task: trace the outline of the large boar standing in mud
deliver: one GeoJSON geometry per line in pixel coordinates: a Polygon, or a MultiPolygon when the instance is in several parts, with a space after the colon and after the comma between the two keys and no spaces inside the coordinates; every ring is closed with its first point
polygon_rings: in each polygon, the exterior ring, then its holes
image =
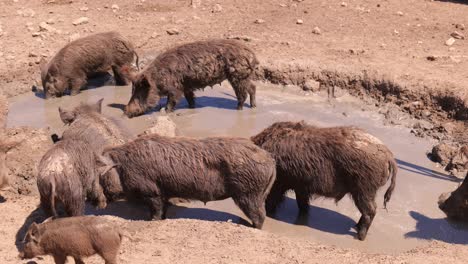
{"type": "Polygon", "coordinates": [[[62,137],[43,157],[39,165],[37,183],[41,201],[41,206],[48,216],[57,216],[56,206],[58,201],[62,203],[68,216],[83,215],[86,197],[96,206],[102,208],[106,206],[106,200],[99,183],[99,176],[95,161],[95,153],[101,153],[106,146],[113,146],[125,143],[130,137],[123,127],[113,120],[101,114],[102,99],[95,104],[82,104],[72,110],[59,109],[62,121],[70,126],[63,133],[62,137]]]}
{"type": "Polygon", "coordinates": [[[40,224],[33,223],[29,228],[23,241],[24,247],[19,256],[22,259],[30,259],[39,256],[48,255],[52,255],[56,264],[65,264],[68,256],[74,258],[76,264],[84,264],[82,258],[91,256],[97,254],[103,258],[106,264],[116,264],[119,251],[123,235],[119,232],[115,226],[101,217],[87,216],[78,217],[60,218],[52,220],[48,219],[44,223],[40,224]]]}
{"type": "Polygon", "coordinates": [[[376,213],[376,207],[375,199],[377,190],[381,187],[391,178],[391,183],[385,194],[385,205],[389,200],[394,189],[397,170],[397,166],[392,153],[380,140],[357,128],[349,127],[318,128],[301,122],[297,123],[289,122],[277,122],[252,138],[253,142],[271,153],[276,160],[277,172],[277,179],[266,201],[268,213],[273,214],[288,190],[294,190],[301,216],[306,216],[309,208],[309,199],[315,195],[333,198],[338,202],[347,194],[351,195],[362,216],[356,226],[359,240],[364,240],[376,213]]]}
{"type": "Polygon", "coordinates": [[[148,110],[157,105],[161,96],[168,96],[166,111],[172,112],[183,94],[191,108],[195,107],[194,91],[200,89],[220,83],[225,80],[229,81],[235,92],[238,101],[237,109],[241,110],[249,93],[250,96],[250,105],[253,109],[256,105],[255,94],[257,89],[250,79],[258,63],[255,54],[248,48],[239,42],[232,40],[213,40],[194,42],[176,47],[165,52],[160,55],[138,75],[130,77],[133,81],[133,90],[131,98],[125,109],[126,116],[132,117],[144,114],[148,110]]]}
{"type": "Polygon", "coordinates": [[[439,208],[450,218],[455,220],[459,220],[463,221],[468,222],[468,172],[464,180],[460,186],[454,191],[450,193],[446,193],[442,194],[439,198],[439,208]]]}
{"type": "Polygon", "coordinates": [[[234,201],[252,222],[254,227],[261,228],[265,218],[265,200],[275,179],[275,163],[270,154],[255,145],[247,139],[235,138],[207,138],[203,139],[173,138],[156,135],[147,135],[121,146],[106,149],[98,160],[102,164],[101,179],[102,186],[106,192],[107,200],[111,201],[124,196],[129,199],[136,199],[144,202],[149,206],[152,219],[157,220],[165,218],[168,200],[175,197],[185,199],[199,200],[205,202],[226,199],[231,197],[234,201]],[[109,188],[116,191],[114,193],[108,192],[109,188]]]}
{"type": "Polygon", "coordinates": [[[132,44],[116,32],[106,32],[92,35],[78,39],[68,44],[57,53],[48,64],[44,64],[41,68],[41,76],[45,98],[56,97],[61,97],[69,88],[71,96],[79,93],[81,88],[87,84],[87,78],[95,73],[106,72],[112,69],[117,85],[126,85],[127,81],[121,70],[123,67],[130,68],[135,56],[137,57],[137,68],[138,66],[138,57],[132,44]]]}

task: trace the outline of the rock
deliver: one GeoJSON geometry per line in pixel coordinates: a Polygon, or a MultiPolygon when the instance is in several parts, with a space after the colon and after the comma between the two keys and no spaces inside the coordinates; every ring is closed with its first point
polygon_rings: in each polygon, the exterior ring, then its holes
{"type": "Polygon", "coordinates": [[[51,25],[55,24],[55,20],[52,18],[49,19],[45,22],[50,25],[51,25]]]}
{"type": "Polygon", "coordinates": [[[398,10],[397,15],[402,16],[404,15],[403,12],[399,11],[398,10]]]}
{"type": "Polygon", "coordinates": [[[72,34],[69,38],[69,42],[71,42],[79,38],[80,38],[80,34],[79,33],[76,33],[72,34]]]}
{"type": "Polygon", "coordinates": [[[223,9],[221,5],[220,4],[216,4],[212,9],[212,13],[218,13],[222,11],[223,9]]]}
{"type": "Polygon", "coordinates": [[[455,38],[452,37],[448,39],[445,43],[445,45],[450,46],[452,46],[455,42],[456,41],[455,38]]]}
{"type": "Polygon", "coordinates": [[[118,5],[117,4],[113,4],[111,7],[111,9],[115,11],[120,9],[118,5]]]}
{"type": "Polygon", "coordinates": [[[343,7],[347,7],[348,4],[345,2],[341,2],[341,6],[343,7]]]}
{"type": "Polygon", "coordinates": [[[32,51],[31,51],[28,56],[31,57],[37,57],[40,56],[36,53],[32,51]]]}
{"type": "Polygon", "coordinates": [[[84,24],[87,24],[89,22],[89,18],[87,17],[81,17],[77,19],[72,22],[72,24],[76,26],[84,24]]]}
{"type": "Polygon", "coordinates": [[[296,24],[302,25],[304,23],[302,19],[297,19],[296,22],[296,24]]]}
{"type": "Polygon", "coordinates": [[[464,171],[468,170],[468,145],[461,147],[454,155],[449,163],[446,168],[447,171],[464,171]]]}
{"type": "Polygon", "coordinates": [[[152,126],[141,134],[139,135],[157,134],[161,136],[173,137],[177,136],[178,132],[176,126],[176,125],[169,116],[165,115],[160,115],[162,116],[157,116],[152,126]]]}
{"type": "Polygon", "coordinates": [[[464,35],[457,31],[453,31],[455,32],[451,33],[451,37],[455,38],[456,39],[463,39],[465,38],[464,35]]]}
{"type": "Polygon", "coordinates": [[[89,8],[85,6],[86,7],[82,7],[78,10],[85,12],[89,10],[89,8]]]}
{"type": "Polygon", "coordinates": [[[465,25],[463,24],[456,24],[455,26],[456,28],[461,30],[465,30],[465,25]]]}
{"type": "Polygon", "coordinates": [[[265,20],[261,19],[257,19],[253,22],[257,24],[261,24],[265,23],[265,20]]]}
{"type": "Polygon", "coordinates": [[[431,159],[435,162],[441,163],[441,164],[445,166],[449,164],[453,156],[457,153],[457,149],[453,146],[443,143],[441,143],[435,146],[434,146],[431,152],[431,159]]]}
{"type": "Polygon", "coordinates": [[[41,33],[39,32],[33,32],[32,35],[33,37],[37,37],[41,36],[41,33]]]}
{"type": "Polygon", "coordinates": [[[314,34],[320,35],[321,33],[321,29],[318,27],[314,27],[312,31],[313,35],[314,34]]]}
{"type": "Polygon", "coordinates": [[[228,36],[227,39],[231,39],[242,40],[248,42],[254,41],[253,40],[253,38],[249,36],[243,35],[245,36],[228,36]]]}
{"type": "Polygon", "coordinates": [[[179,35],[180,33],[181,32],[177,29],[174,28],[166,30],[167,34],[172,35],[179,35]]]}
{"type": "Polygon", "coordinates": [[[39,25],[39,31],[50,32],[54,32],[55,30],[56,29],[45,22],[41,22],[39,25]]]}
{"type": "Polygon", "coordinates": [[[320,90],[320,82],[310,79],[312,80],[308,80],[304,83],[303,90],[308,91],[316,92],[320,90]]]}

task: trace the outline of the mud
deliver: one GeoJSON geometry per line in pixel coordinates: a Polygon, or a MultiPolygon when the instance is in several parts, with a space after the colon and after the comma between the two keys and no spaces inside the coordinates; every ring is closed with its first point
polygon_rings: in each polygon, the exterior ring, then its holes
{"type": "MultiPolygon", "coordinates": [[[[445,173],[437,164],[430,161],[426,156],[433,144],[433,140],[418,138],[411,134],[411,129],[403,126],[385,126],[385,116],[379,113],[379,106],[368,105],[343,90],[339,91],[336,98],[329,99],[327,93],[310,94],[295,86],[278,87],[270,84],[258,83],[258,108],[235,111],[235,97],[227,82],[223,84],[196,94],[196,109],[189,109],[186,101],[182,100],[175,112],[170,115],[181,135],[197,137],[229,135],[247,137],[255,134],[274,121],[287,120],[295,121],[302,120],[321,126],[354,125],[364,128],[387,144],[397,157],[400,170],[397,179],[397,186],[387,211],[383,210],[383,188],[378,194],[377,201],[379,208],[371,230],[366,241],[362,242],[355,239],[355,232],[352,228],[360,214],[347,196],[337,205],[331,200],[320,199],[312,201],[307,222],[296,222],[297,210],[293,194],[280,209],[276,219],[268,218],[263,230],[281,235],[370,252],[396,253],[427,244],[431,239],[457,244],[467,244],[468,230],[464,227],[446,221],[444,215],[436,206],[439,193],[456,188],[459,180],[445,173]]],[[[150,127],[159,113],[154,113],[131,119],[124,117],[121,107],[128,101],[131,87],[106,86],[96,89],[85,90],[77,96],[48,100],[32,95],[24,95],[12,98],[8,126],[13,127],[27,124],[36,128],[49,127],[51,132],[60,134],[63,129],[57,110],[59,106],[73,107],[83,101],[92,102],[105,97],[103,113],[123,119],[135,135],[150,127]]],[[[246,218],[230,199],[206,204],[201,203],[179,204],[170,208],[168,214],[169,218],[188,218],[212,221],[229,221],[244,223],[246,218]]],[[[148,219],[148,213],[145,208],[123,202],[119,202],[102,211],[87,210],[93,214],[110,214],[137,220],[148,219]]],[[[411,117],[407,117],[411,121],[415,121],[411,117]]]]}

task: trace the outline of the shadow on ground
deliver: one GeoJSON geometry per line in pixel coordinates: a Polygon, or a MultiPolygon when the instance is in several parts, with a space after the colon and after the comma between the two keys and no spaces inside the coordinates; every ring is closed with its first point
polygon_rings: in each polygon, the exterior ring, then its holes
{"type": "Polygon", "coordinates": [[[445,218],[436,219],[434,218],[430,218],[420,213],[414,211],[410,211],[410,216],[417,221],[416,224],[416,230],[406,233],[405,236],[407,238],[414,238],[428,240],[436,240],[455,244],[468,245],[468,224],[458,223],[449,221],[445,218]]]}
{"type": "Polygon", "coordinates": [[[398,168],[403,170],[421,175],[434,178],[455,182],[461,182],[461,179],[459,179],[450,175],[446,174],[420,166],[415,164],[400,160],[401,159],[396,159],[398,166],[398,168]]]}

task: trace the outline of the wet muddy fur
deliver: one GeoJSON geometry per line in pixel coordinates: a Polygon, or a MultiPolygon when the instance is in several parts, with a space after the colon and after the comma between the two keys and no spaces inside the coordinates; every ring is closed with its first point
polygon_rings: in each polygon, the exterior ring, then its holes
{"type": "Polygon", "coordinates": [[[117,85],[126,85],[127,81],[121,67],[130,68],[135,56],[138,68],[138,58],[132,44],[116,32],[106,32],[92,35],[78,39],[68,44],[57,53],[48,64],[43,63],[41,67],[41,76],[45,97],[46,98],[62,96],[67,90],[70,90],[70,95],[74,95],[79,93],[82,87],[86,85],[88,77],[96,73],[106,72],[112,69],[117,85]]]}
{"type": "Polygon", "coordinates": [[[289,190],[295,190],[297,203],[301,216],[307,215],[309,206],[309,199],[316,195],[333,198],[338,202],[347,194],[351,196],[362,215],[356,226],[359,240],[364,240],[375,215],[377,206],[375,200],[377,190],[381,187],[391,178],[391,183],[385,194],[385,205],[389,201],[395,185],[397,166],[392,153],[379,140],[359,129],[351,127],[318,128],[301,122],[277,122],[252,138],[253,142],[271,153],[276,160],[277,168],[277,179],[266,201],[268,214],[273,214],[284,198],[285,193],[289,190]]]}
{"type": "Polygon", "coordinates": [[[176,47],[165,52],[160,55],[138,75],[130,77],[133,81],[133,88],[132,96],[125,109],[126,115],[130,117],[141,115],[157,105],[161,96],[168,96],[167,111],[172,112],[183,94],[187,100],[190,108],[195,108],[195,100],[194,91],[218,84],[225,80],[229,81],[235,92],[238,101],[237,109],[241,110],[249,94],[251,108],[256,106],[255,94],[257,89],[252,82],[251,77],[258,64],[256,56],[249,48],[237,41],[231,40],[211,40],[190,43],[176,47]]]}
{"type": "Polygon", "coordinates": [[[110,189],[120,189],[112,185],[121,184],[123,192],[128,199],[136,199],[145,202],[150,208],[152,219],[164,219],[169,199],[175,197],[184,199],[197,200],[205,202],[226,199],[231,197],[234,201],[252,222],[254,227],[261,228],[265,218],[265,200],[275,179],[275,163],[270,154],[255,145],[247,139],[233,138],[208,138],[202,139],[172,138],[155,135],[147,135],[121,146],[106,149],[101,159],[103,166],[118,166],[108,172],[115,171],[119,179],[111,181],[100,179],[107,196],[110,189]]]}
{"type": "Polygon", "coordinates": [[[455,220],[459,220],[463,221],[468,222],[468,171],[464,180],[460,186],[457,189],[450,193],[442,194],[439,198],[439,208],[450,218],[455,220]]]}

